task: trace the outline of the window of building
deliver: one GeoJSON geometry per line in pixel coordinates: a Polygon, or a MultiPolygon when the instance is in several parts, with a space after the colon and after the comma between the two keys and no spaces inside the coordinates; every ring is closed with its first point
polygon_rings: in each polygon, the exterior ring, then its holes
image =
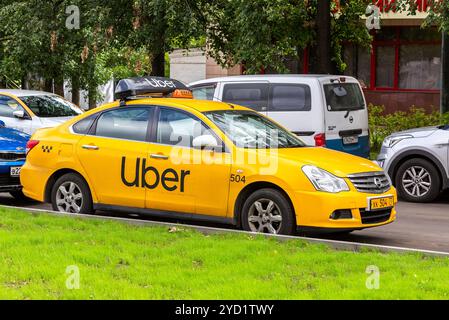
{"type": "Polygon", "coordinates": [[[441,83],[441,33],[435,28],[426,28],[404,26],[400,27],[383,27],[375,33],[371,51],[348,44],[345,46],[344,59],[348,66],[344,74],[353,76],[360,80],[363,85],[372,90],[412,90],[435,91],[439,90],[441,83]]]}

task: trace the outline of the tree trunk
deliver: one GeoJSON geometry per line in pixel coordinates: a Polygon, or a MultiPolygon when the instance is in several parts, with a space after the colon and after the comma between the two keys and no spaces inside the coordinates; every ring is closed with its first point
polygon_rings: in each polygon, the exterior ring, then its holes
{"type": "Polygon", "coordinates": [[[332,58],[331,49],[331,25],[330,4],[330,0],[318,0],[317,11],[317,17],[316,22],[318,27],[317,30],[317,72],[321,74],[329,74],[333,73],[332,63],[331,58],[332,58]]]}
{"type": "Polygon", "coordinates": [[[56,78],[54,82],[54,93],[62,97],[64,97],[64,79],[60,78],[56,78]]]}
{"type": "Polygon", "coordinates": [[[72,103],[73,103],[79,106],[80,104],[80,89],[79,78],[75,76],[73,76],[71,81],[72,93],[72,103]]]}
{"type": "Polygon", "coordinates": [[[441,112],[444,113],[449,112],[449,35],[448,31],[443,31],[442,58],[442,73],[441,102],[441,112]]]}
{"type": "Polygon", "coordinates": [[[164,77],[165,75],[165,52],[160,52],[158,53],[153,53],[152,67],[151,74],[153,76],[157,76],[164,77]]]}
{"type": "Polygon", "coordinates": [[[53,92],[53,79],[45,79],[44,82],[44,91],[49,92],[53,92]]]}
{"type": "Polygon", "coordinates": [[[98,89],[94,88],[96,89],[89,89],[88,94],[88,106],[89,110],[93,109],[97,107],[96,103],[96,90],[98,89]]]}

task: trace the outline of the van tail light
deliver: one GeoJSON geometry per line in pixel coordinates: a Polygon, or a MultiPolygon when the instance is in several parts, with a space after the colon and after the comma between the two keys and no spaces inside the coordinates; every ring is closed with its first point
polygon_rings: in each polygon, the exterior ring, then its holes
{"type": "Polygon", "coordinates": [[[29,140],[26,145],[26,152],[27,156],[28,154],[33,148],[39,144],[39,141],[37,140],[29,140]]]}
{"type": "Polygon", "coordinates": [[[326,145],[326,135],[324,133],[320,133],[314,136],[315,143],[315,146],[320,147],[325,147],[326,145]]]}

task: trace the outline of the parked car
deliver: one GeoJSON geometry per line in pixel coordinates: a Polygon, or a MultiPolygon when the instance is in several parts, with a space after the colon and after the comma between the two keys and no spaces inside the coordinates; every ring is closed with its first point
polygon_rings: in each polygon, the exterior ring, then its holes
{"type": "Polygon", "coordinates": [[[37,129],[47,127],[52,127],[62,123],[82,113],[82,110],[72,103],[57,95],[50,93],[38,91],[20,90],[14,90],[0,89],[0,119],[9,127],[30,134],[34,133],[37,129]]]}
{"type": "Polygon", "coordinates": [[[394,185],[397,187],[398,193],[402,199],[413,202],[430,202],[436,199],[442,191],[449,188],[449,125],[414,129],[395,133],[384,140],[380,154],[378,156],[378,162],[389,175],[394,185]]]}
{"type": "Polygon", "coordinates": [[[342,151],[367,158],[370,154],[369,139],[368,114],[365,99],[359,82],[355,78],[344,76],[320,75],[260,75],[256,76],[238,76],[210,79],[194,82],[189,85],[196,99],[220,101],[232,103],[248,107],[270,117],[284,126],[300,137],[306,144],[314,146],[325,146],[331,149],[342,151]]]}
{"type": "Polygon", "coordinates": [[[14,197],[22,199],[24,196],[21,190],[22,189],[19,178],[21,169],[25,161],[26,153],[26,144],[30,137],[29,135],[19,131],[5,127],[5,123],[0,120],[0,192],[8,192],[14,197]]]}
{"type": "Polygon", "coordinates": [[[115,210],[182,219],[196,219],[233,224],[248,231],[278,234],[293,234],[296,229],[320,229],[343,232],[381,226],[395,221],[397,196],[387,177],[380,167],[366,159],[324,148],[307,147],[298,137],[263,115],[244,107],[227,103],[186,99],[192,95],[181,83],[170,79],[148,77],[121,80],[117,86],[116,96],[121,100],[88,112],[57,127],[37,131],[28,143],[29,152],[21,176],[25,194],[32,199],[52,203],[54,211],[89,214],[97,210],[115,210]],[[148,98],[150,94],[173,98],[148,98]]]}

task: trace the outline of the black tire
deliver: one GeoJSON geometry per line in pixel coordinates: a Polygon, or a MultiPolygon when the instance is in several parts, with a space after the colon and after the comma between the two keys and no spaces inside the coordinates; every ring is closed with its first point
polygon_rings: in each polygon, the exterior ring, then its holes
{"type": "Polygon", "coordinates": [[[28,202],[32,200],[31,199],[25,196],[25,194],[21,191],[23,190],[20,190],[16,191],[11,191],[10,194],[12,196],[17,200],[20,201],[24,201],[28,202]]]}
{"type": "Polygon", "coordinates": [[[60,177],[55,183],[52,188],[51,195],[51,201],[54,212],[55,211],[71,213],[90,214],[94,213],[93,207],[93,203],[91,193],[89,188],[87,184],[83,178],[77,174],[73,173],[69,173],[60,177]],[[63,185],[67,192],[67,187],[72,183],[76,185],[76,194],[81,194],[82,198],[81,202],[77,201],[76,204],[79,208],[78,212],[71,207],[68,209],[67,204],[61,206],[65,207],[69,210],[62,210],[60,206],[58,206],[57,201],[57,197],[63,196],[61,192],[59,194],[58,191],[63,185]]]}
{"type": "Polygon", "coordinates": [[[424,159],[417,158],[406,160],[398,169],[395,176],[395,184],[400,198],[406,201],[413,202],[421,202],[425,203],[434,201],[440,194],[441,190],[441,181],[439,173],[436,167],[430,162],[424,159]],[[412,177],[412,172],[420,173],[425,172],[421,175],[426,178],[414,177],[412,177]],[[415,181],[419,184],[418,189],[414,189],[416,184],[415,181]],[[424,172],[420,170],[424,168],[424,172]]]}
{"type": "Polygon", "coordinates": [[[243,229],[247,231],[258,232],[271,233],[268,228],[263,226],[266,225],[271,224],[274,229],[276,229],[276,234],[289,235],[294,235],[296,231],[296,221],[293,209],[289,201],[284,194],[277,190],[268,188],[262,189],[256,191],[249,196],[242,207],[241,218],[241,224],[243,229]],[[264,218],[261,217],[259,213],[256,218],[256,202],[259,202],[266,213],[264,218]],[[269,211],[272,213],[271,217],[275,216],[277,221],[280,215],[282,222],[276,221],[271,221],[267,210],[270,202],[274,203],[273,209],[269,211]],[[260,218],[260,223],[254,221],[250,224],[249,217],[254,215],[255,219],[260,218]],[[270,221],[265,221],[262,219],[267,219],[270,221]]]}

